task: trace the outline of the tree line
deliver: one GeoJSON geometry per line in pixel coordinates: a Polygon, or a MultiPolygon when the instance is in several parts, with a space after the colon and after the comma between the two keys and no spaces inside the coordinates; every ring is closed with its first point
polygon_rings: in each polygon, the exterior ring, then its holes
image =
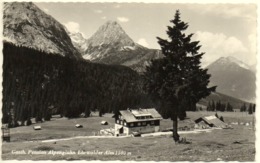
{"type": "Polygon", "coordinates": [[[41,51],[4,42],[3,53],[4,58],[3,63],[3,105],[2,112],[3,114],[2,123],[8,123],[10,127],[14,127],[18,125],[18,120],[23,125],[28,125],[32,123],[30,119],[35,118],[35,122],[49,121],[54,114],[58,114],[62,117],[64,116],[69,118],[78,117],[82,114],[86,117],[90,116],[91,111],[99,111],[101,116],[105,113],[114,113],[117,115],[119,110],[125,109],[129,107],[139,107],[144,106],[148,107],[151,103],[142,90],[140,77],[138,73],[126,67],[118,65],[108,65],[86,62],[88,61],[78,60],[61,56],[56,54],[51,54],[41,51]]]}
{"type": "MultiPolygon", "coordinates": [[[[226,103],[224,103],[221,101],[220,100],[216,102],[213,100],[211,101],[209,101],[207,107],[207,111],[219,111],[223,112],[225,111],[229,112],[233,112],[234,110],[233,106],[228,102],[226,103]]],[[[256,105],[251,103],[247,105],[249,106],[247,108],[246,103],[243,103],[240,108],[240,112],[249,112],[247,113],[252,114],[256,111],[255,110],[256,105]]]]}
{"type": "MultiPolygon", "coordinates": [[[[160,114],[165,118],[171,118],[169,112],[173,106],[166,100],[152,100],[151,94],[145,90],[145,76],[140,75],[136,72],[127,67],[118,65],[107,65],[89,62],[82,60],[78,60],[61,56],[57,54],[52,54],[26,47],[18,46],[11,43],[4,42],[3,53],[3,87],[2,112],[3,114],[2,123],[8,123],[10,127],[18,126],[18,120],[21,125],[30,125],[32,117],[37,122],[47,121],[51,119],[52,115],[57,114],[70,118],[78,117],[83,114],[85,118],[90,116],[91,111],[99,111],[100,116],[106,113],[113,113],[117,116],[119,110],[124,110],[128,108],[139,108],[156,107],[160,114]]],[[[196,111],[196,107],[190,98],[182,98],[178,105],[186,110],[181,110],[178,113],[179,118],[182,119],[186,117],[186,111],[196,111]]],[[[232,111],[233,107],[229,103],[225,104],[220,101],[216,102],[210,101],[207,110],[212,111],[232,111]]],[[[248,108],[245,105],[241,106],[241,111],[247,111],[251,113],[255,112],[255,105],[251,104],[248,108]]],[[[177,90],[180,96],[184,97],[180,86],[177,90]]]]}
{"type": "Polygon", "coordinates": [[[240,112],[248,112],[248,114],[253,114],[255,111],[256,105],[251,103],[247,105],[249,106],[247,107],[245,103],[240,107],[240,112]]]}
{"type": "Polygon", "coordinates": [[[210,100],[207,107],[207,111],[220,111],[224,112],[225,111],[231,112],[235,111],[233,109],[233,107],[229,102],[225,103],[221,102],[220,100],[216,102],[213,100],[211,102],[210,100]]]}

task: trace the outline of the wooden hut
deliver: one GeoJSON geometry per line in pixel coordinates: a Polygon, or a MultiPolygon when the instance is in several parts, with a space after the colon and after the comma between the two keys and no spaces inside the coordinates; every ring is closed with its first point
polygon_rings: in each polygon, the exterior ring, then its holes
{"type": "Polygon", "coordinates": [[[2,141],[10,142],[10,129],[7,124],[3,124],[1,128],[2,130],[2,141]]]}

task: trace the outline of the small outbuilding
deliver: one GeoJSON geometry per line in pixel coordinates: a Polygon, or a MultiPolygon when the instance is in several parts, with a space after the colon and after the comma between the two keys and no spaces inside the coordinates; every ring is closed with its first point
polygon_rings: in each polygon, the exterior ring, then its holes
{"type": "Polygon", "coordinates": [[[200,128],[202,129],[214,127],[221,128],[227,128],[228,126],[227,124],[223,122],[218,118],[214,115],[210,115],[212,116],[207,116],[201,117],[195,120],[195,128],[200,128]]]}
{"type": "Polygon", "coordinates": [[[2,132],[2,141],[10,142],[10,130],[7,124],[3,124],[1,128],[2,132]]]}

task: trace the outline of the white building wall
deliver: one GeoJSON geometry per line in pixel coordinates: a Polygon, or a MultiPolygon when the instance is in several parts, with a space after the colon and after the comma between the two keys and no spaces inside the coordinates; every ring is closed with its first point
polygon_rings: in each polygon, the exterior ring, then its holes
{"type": "Polygon", "coordinates": [[[159,132],[160,130],[160,126],[156,126],[154,127],[155,131],[155,132],[159,132]]]}
{"type": "Polygon", "coordinates": [[[159,126],[151,126],[147,125],[149,126],[143,126],[137,127],[129,128],[130,132],[130,134],[133,132],[145,133],[149,133],[158,132],[159,130],[159,126]]]}
{"type": "Polygon", "coordinates": [[[160,126],[144,126],[134,127],[130,128],[119,124],[115,124],[115,135],[119,135],[120,134],[119,131],[122,126],[123,128],[123,134],[130,135],[128,134],[132,134],[132,132],[147,133],[159,132],[160,130],[160,126]]]}
{"type": "Polygon", "coordinates": [[[119,130],[122,126],[123,125],[115,124],[115,135],[119,134],[119,130]]]}

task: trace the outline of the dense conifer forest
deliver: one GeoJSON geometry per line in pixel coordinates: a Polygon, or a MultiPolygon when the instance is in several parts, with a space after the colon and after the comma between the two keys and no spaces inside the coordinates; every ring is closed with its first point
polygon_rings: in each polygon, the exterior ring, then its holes
{"type": "MultiPolygon", "coordinates": [[[[71,58],[63,57],[57,54],[49,54],[45,52],[26,47],[18,46],[11,43],[4,42],[3,53],[3,76],[2,123],[8,123],[10,127],[15,127],[19,125],[30,125],[32,119],[39,122],[51,120],[52,115],[60,115],[61,117],[74,118],[82,116],[89,117],[92,111],[99,111],[101,117],[104,113],[114,113],[116,117],[119,110],[124,110],[128,108],[142,108],[155,107],[164,118],[170,118],[165,110],[166,106],[158,101],[151,101],[147,93],[143,91],[143,76],[127,67],[118,65],[108,65],[89,62],[82,60],[78,60],[71,58]]],[[[185,110],[197,111],[187,106],[185,110]]]]}
{"type": "Polygon", "coordinates": [[[30,125],[32,117],[37,122],[50,120],[52,115],[57,114],[70,118],[82,116],[88,117],[91,111],[100,111],[100,116],[105,113],[113,112],[117,115],[118,110],[126,109],[129,107],[135,107],[146,106],[150,104],[142,91],[141,85],[141,79],[138,73],[126,67],[117,65],[108,65],[86,62],[64,57],[59,55],[51,54],[25,47],[19,47],[10,43],[5,42],[3,50],[4,59],[3,64],[3,114],[2,123],[9,123],[10,127],[14,127],[18,125],[18,120],[23,125],[30,125]]]}

